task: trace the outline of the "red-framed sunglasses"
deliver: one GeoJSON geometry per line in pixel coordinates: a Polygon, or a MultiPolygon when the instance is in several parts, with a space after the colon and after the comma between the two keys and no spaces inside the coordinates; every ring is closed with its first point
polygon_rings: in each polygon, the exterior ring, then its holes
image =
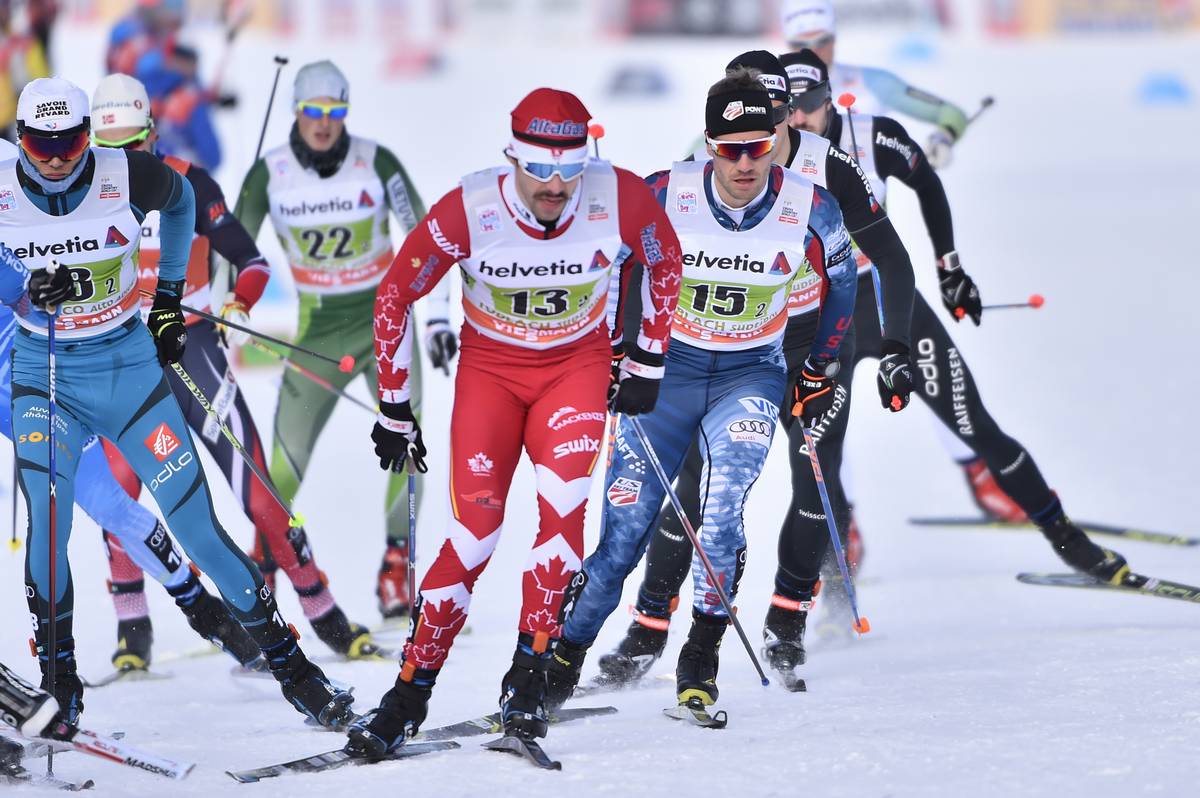
{"type": "Polygon", "coordinates": [[[745,154],[753,160],[757,160],[771,153],[774,148],[776,141],[775,133],[765,138],[742,141],[729,141],[717,140],[706,136],[706,140],[716,156],[736,162],[745,154]]]}

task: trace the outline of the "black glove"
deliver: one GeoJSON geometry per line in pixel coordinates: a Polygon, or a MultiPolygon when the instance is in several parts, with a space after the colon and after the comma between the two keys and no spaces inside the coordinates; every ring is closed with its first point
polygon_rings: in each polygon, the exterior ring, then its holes
{"type": "Polygon", "coordinates": [[[448,373],[448,366],[458,352],[458,340],[447,319],[433,319],[428,321],[426,325],[425,344],[433,367],[442,369],[448,373]]]}
{"type": "Polygon", "coordinates": [[[379,415],[370,437],[375,444],[375,453],[380,459],[380,469],[403,473],[406,458],[411,450],[414,465],[419,472],[424,473],[429,469],[424,459],[427,451],[423,441],[420,427],[414,416],[409,401],[398,403],[381,403],[379,415]]]}
{"type": "Polygon", "coordinates": [[[147,326],[155,340],[160,364],[164,366],[177,362],[182,358],[187,340],[187,334],[184,317],[180,308],[183,285],[183,281],[164,281],[160,280],[155,295],[153,304],[147,319],[147,326]]]}
{"type": "Polygon", "coordinates": [[[896,341],[884,340],[882,346],[882,355],[878,365],[877,385],[883,407],[897,413],[908,405],[914,385],[914,380],[908,347],[896,341]]]}
{"type": "Polygon", "coordinates": [[[655,355],[641,351],[635,347],[634,353],[618,361],[614,358],[614,369],[617,373],[615,386],[610,388],[609,408],[611,412],[633,416],[651,412],[656,404],[664,370],[662,355],[655,355]],[[619,361],[619,369],[615,366],[619,361]]]}
{"type": "Polygon", "coordinates": [[[964,316],[969,316],[977,327],[981,324],[982,305],[978,289],[971,278],[962,270],[957,253],[953,251],[938,259],[938,275],[940,292],[944,306],[950,311],[956,322],[961,320],[964,316]]]}
{"type": "Polygon", "coordinates": [[[69,267],[59,265],[52,275],[47,269],[41,269],[31,272],[27,289],[31,301],[34,306],[46,312],[53,312],[56,306],[60,305],[72,295],[74,286],[69,267]]]}
{"type": "Polygon", "coordinates": [[[610,382],[607,395],[607,405],[610,409],[614,406],[614,402],[618,393],[621,376],[621,366],[624,360],[625,356],[622,346],[618,344],[612,347],[611,359],[610,382]]]}
{"type": "Polygon", "coordinates": [[[826,412],[832,407],[835,395],[836,380],[834,379],[840,368],[838,361],[828,361],[815,364],[807,358],[793,386],[793,405],[791,411],[792,416],[799,417],[805,425],[810,427],[826,412]]]}

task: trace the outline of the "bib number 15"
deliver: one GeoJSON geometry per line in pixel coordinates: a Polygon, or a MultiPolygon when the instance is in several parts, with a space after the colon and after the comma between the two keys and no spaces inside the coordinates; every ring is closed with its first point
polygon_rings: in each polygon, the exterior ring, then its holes
{"type": "Polygon", "coordinates": [[[719,316],[730,317],[738,317],[745,313],[747,304],[748,290],[745,286],[715,285],[704,283],[698,283],[693,286],[692,310],[699,314],[704,314],[710,312],[719,316]]]}

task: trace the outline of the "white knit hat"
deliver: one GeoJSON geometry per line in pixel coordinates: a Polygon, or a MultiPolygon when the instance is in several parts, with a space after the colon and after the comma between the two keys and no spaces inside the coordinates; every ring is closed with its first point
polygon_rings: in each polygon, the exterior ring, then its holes
{"type": "Polygon", "coordinates": [[[149,126],[151,121],[151,111],[149,98],[142,83],[129,75],[118,73],[107,76],[100,81],[93,94],[92,103],[92,126],[94,130],[100,130],[114,128],[143,128],[149,126]]]}
{"type": "Polygon", "coordinates": [[[349,84],[345,76],[333,62],[326,60],[308,64],[301,68],[296,75],[294,83],[294,104],[321,97],[329,97],[341,102],[349,102],[349,84]]]}
{"type": "Polygon", "coordinates": [[[791,42],[803,38],[806,34],[821,33],[835,34],[835,15],[832,0],[784,0],[781,7],[782,30],[785,40],[791,42]]]}
{"type": "Polygon", "coordinates": [[[18,102],[17,121],[30,129],[51,133],[73,129],[83,124],[88,119],[89,111],[87,96],[79,87],[68,81],[60,78],[39,78],[28,83],[21,92],[18,102]]]}

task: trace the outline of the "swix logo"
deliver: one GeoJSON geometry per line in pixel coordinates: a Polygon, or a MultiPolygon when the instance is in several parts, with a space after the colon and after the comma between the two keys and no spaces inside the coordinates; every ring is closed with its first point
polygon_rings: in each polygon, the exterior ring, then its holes
{"type": "Polygon", "coordinates": [[[472,473],[478,476],[491,476],[494,465],[493,461],[489,459],[485,453],[479,452],[468,459],[468,467],[472,473]]]}
{"type": "Polygon", "coordinates": [[[177,461],[167,461],[161,471],[157,473],[150,483],[151,490],[155,491],[163,484],[185,468],[194,461],[194,455],[189,451],[184,451],[177,461]]]}
{"type": "Polygon", "coordinates": [[[366,189],[363,189],[358,200],[358,208],[371,208],[375,207],[375,203],[366,189]]]}
{"type": "Polygon", "coordinates": [[[159,462],[165,461],[178,448],[180,444],[178,439],[165,422],[158,426],[144,442],[148,449],[152,452],[159,462]]]}
{"type": "Polygon", "coordinates": [[[459,245],[447,239],[443,232],[441,231],[439,222],[435,219],[430,218],[427,224],[427,227],[434,242],[443,252],[457,260],[459,260],[465,257],[465,253],[459,245]]]}
{"type": "Polygon", "coordinates": [[[791,274],[792,270],[784,253],[780,250],[775,258],[770,269],[769,273],[779,275],[787,275],[791,274]]]}
{"type": "Polygon", "coordinates": [[[585,435],[571,441],[565,442],[554,447],[554,451],[555,459],[560,459],[574,453],[594,453],[599,452],[601,440],[587,435],[585,435]]]}
{"type": "Polygon", "coordinates": [[[608,269],[610,265],[610,261],[601,250],[596,250],[590,266],[589,271],[603,270],[608,269]]]}

